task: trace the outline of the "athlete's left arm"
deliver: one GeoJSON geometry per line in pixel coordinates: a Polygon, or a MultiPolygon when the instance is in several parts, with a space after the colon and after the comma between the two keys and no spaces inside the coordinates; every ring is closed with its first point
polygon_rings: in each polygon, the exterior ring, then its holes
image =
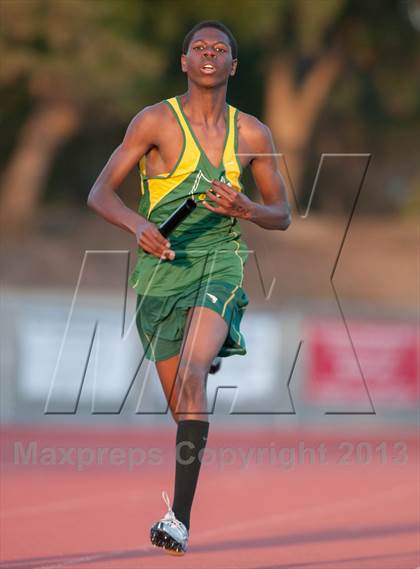
{"type": "Polygon", "coordinates": [[[269,128],[252,116],[252,122],[248,121],[245,132],[247,144],[252,151],[251,167],[253,176],[264,203],[260,204],[249,199],[244,193],[240,192],[217,180],[213,181],[211,191],[207,192],[207,196],[215,203],[211,206],[207,201],[202,202],[209,210],[222,215],[227,215],[251,221],[264,228],[283,230],[287,229],[291,222],[291,214],[283,180],[277,165],[274,146],[269,128]]]}

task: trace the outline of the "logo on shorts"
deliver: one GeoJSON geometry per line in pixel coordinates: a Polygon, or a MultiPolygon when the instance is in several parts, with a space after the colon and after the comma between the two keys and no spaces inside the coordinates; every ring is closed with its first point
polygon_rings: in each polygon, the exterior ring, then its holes
{"type": "Polygon", "coordinates": [[[213,303],[216,303],[218,300],[218,298],[214,295],[210,293],[206,293],[210,298],[213,303]]]}

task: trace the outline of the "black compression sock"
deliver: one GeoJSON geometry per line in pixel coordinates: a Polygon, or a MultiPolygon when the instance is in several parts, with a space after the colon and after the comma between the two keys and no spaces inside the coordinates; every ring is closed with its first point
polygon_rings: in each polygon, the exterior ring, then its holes
{"type": "Polygon", "coordinates": [[[190,520],[190,514],[195,491],[197,484],[201,463],[198,453],[206,446],[209,427],[209,422],[200,420],[184,420],[178,422],[176,441],[177,448],[176,453],[176,461],[175,484],[173,507],[172,508],[177,519],[180,520],[189,530],[190,520]]]}

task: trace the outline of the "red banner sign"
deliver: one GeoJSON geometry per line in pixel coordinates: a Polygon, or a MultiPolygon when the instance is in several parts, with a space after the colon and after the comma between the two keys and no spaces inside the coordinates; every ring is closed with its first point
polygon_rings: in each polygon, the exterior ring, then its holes
{"type": "Polygon", "coordinates": [[[419,333],[415,326],[407,324],[359,321],[347,321],[326,319],[309,321],[305,324],[306,370],[304,396],[313,402],[369,402],[368,390],[374,405],[383,403],[393,406],[417,405],[419,398],[419,333]]]}

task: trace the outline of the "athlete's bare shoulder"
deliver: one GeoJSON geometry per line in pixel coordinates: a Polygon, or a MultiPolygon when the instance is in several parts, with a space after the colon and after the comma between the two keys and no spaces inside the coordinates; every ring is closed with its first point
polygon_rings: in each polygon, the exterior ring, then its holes
{"type": "Polygon", "coordinates": [[[165,101],[160,101],[156,103],[145,107],[135,115],[131,121],[129,126],[132,136],[146,136],[150,139],[157,141],[162,130],[162,125],[169,126],[171,123],[176,121],[171,111],[165,101]]]}
{"type": "Polygon", "coordinates": [[[271,132],[268,126],[254,116],[245,112],[239,111],[238,118],[238,132],[240,151],[241,152],[250,154],[250,160],[251,162],[254,156],[263,153],[273,153],[273,144],[271,132]]]}

